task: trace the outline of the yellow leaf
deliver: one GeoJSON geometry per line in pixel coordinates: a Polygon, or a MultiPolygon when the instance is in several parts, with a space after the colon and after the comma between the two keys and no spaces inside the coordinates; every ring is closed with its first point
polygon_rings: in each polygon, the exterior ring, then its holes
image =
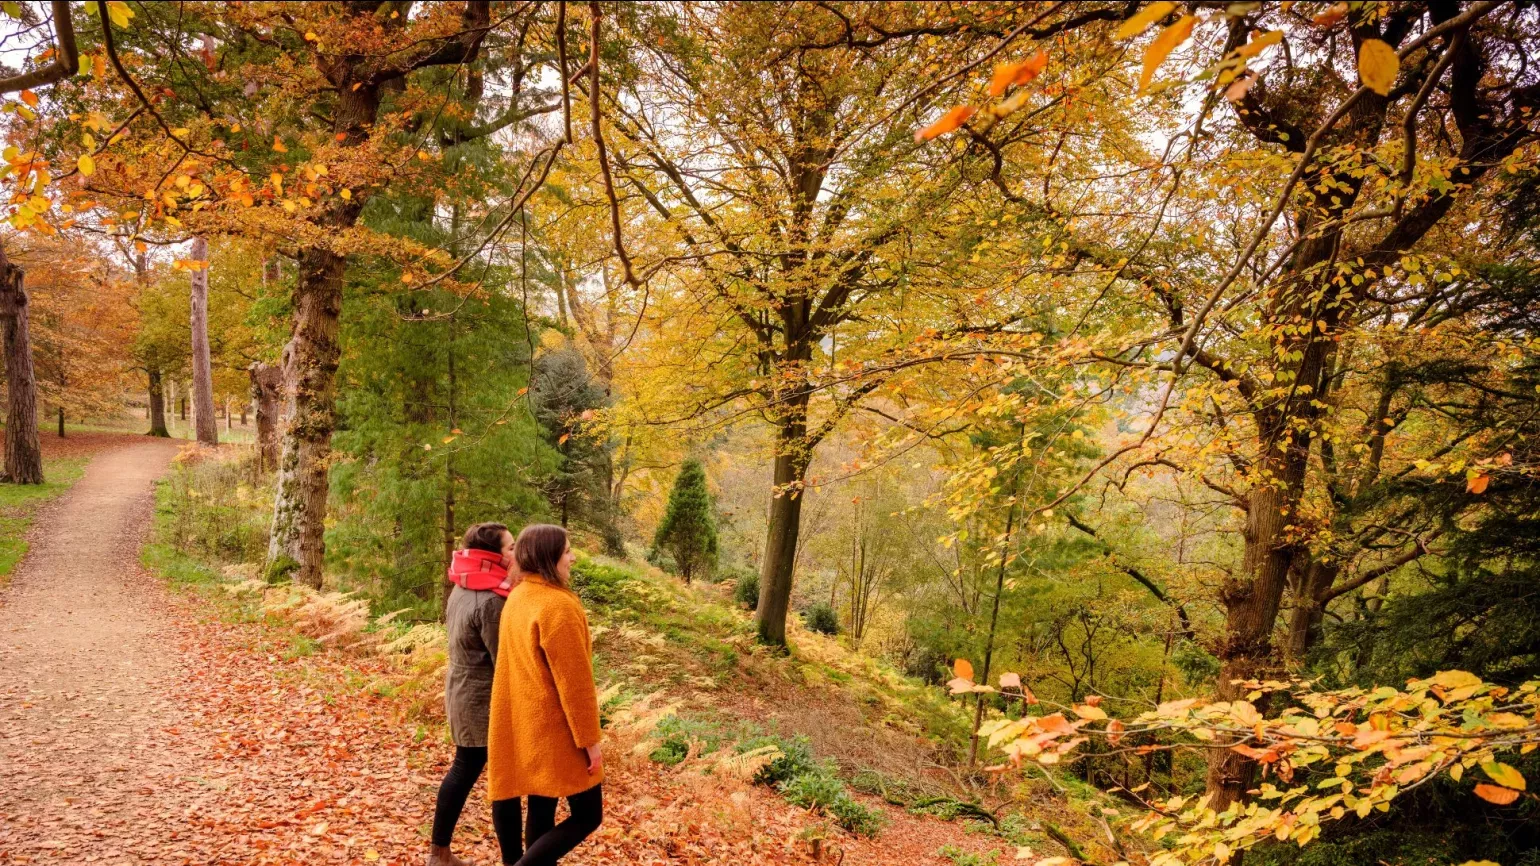
{"type": "Polygon", "coordinates": [[[1248,43],[1237,50],[1237,54],[1244,59],[1254,57],[1267,47],[1280,42],[1283,37],[1283,32],[1274,30],[1256,34],[1248,43]]]}
{"type": "Polygon", "coordinates": [[[972,681],[974,680],[974,670],[971,662],[966,659],[959,658],[954,661],[953,670],[956,677],[972,681]]]}
{"type": "Polygon", "coordinates": [[[93,59],[93,73],[95,78],[99,80],[105,77],[106,71],[106,55],[96,55],[93,59]]]}
{"type": "Polygon", "coordinates": [[[1488,784],[1480,783],[1475,786],[1475,792],[1478,797],[1497,805],[1509,805],[1519,798],[1519,792],[1515,790],[1488,784]]]}
{"type": "Polygon", "coordinates": [[[281,138],[275,135],[274,141],[272,147],[273,150],[280,153],[286,153],[288,149],[281,140],[281,138]]]}
{"type": "Polygon", "coordinates": [[[1102,720],[1107,718],[1107,714],[1098,707],[1087,705],[1078,705],[1073,708],[1076,715],[1083,719],[1090,720],[1102,720]]]}
{"type": "Polygon", "coordinates": [[[1154,23],[1167,15],[1176,7],[1176,3],[1164,0],[1150,4],[1133,16],[1122,23],[1115,34],[1115,39],[1124,40],[1140,35],[1154,23]]]}
{"type": "Polygon", "coordinates": [[[344,200],[349,200],[352,198],[352,194],[351,189],[345,188],[341,190],[340,195],[344,200]]]}
{"type": "Polygon", "coordinates": [[[1154,74],[1173,50],[1189,38],[1197,21],[1196,16],[1186,15],[1173,24],[1163,29],[1145,50],[1143,57],[1143,66],[1140,77],[1139,88],[1140,94],[1146,90],[1154,74]]]}
{"type": "Polygon", "coordinates": [[[274,172],[270,176],[269,180],[276,193],[282,195],[283,178],[280,173],[274,172]]]}
{"type": "Polygon", "coordinates": [[[48,211],[51,207],[51,203],[48,199],[34,195],[27,200],[28,206],[35,212],[40,214],[48,211]]]}
{"type": "Polygon", "coordinates": [[[364,857],[365,861],[373,862],[380,859],[380,855],[378,851],[372,848],[365,850],[364,857]]]}
{"type": "Polygon", "coordinates": [[[82,175],[88,177],[94,174],[96,167],[93,159],[90,154],[81,154],[77,161],[77,168],[82,175]]]}
{"type": "Polygon", "coordinates": [[[1526,789],[1525,779],[1519,771],[1509,765],[1499,762],[1485,762],[1480,765],[1484,773],[1491,779],[1504,787],[1520,790],[1526,789]]]}
{"type": "Polygon", "coordinates": [[[135,13],[129,7],[127,3],[120,0],[110,0],[107,5],[109,17],[113,24],[120,27],[127,27],[135,13]]]}
{"type": "Polygon", "coordinates": [[[1383,96],[1388,95],[1399,72],[1400,61],[1394,49],[1382,40],[1374,39],[1366,39],[1359,50],[1358,63],[1359,72],[1363,85],[1383,96]]]}
{"type": "Polygon", "coordinates": [[[938,121],[915,133],[915,141],[923,141],[932,139],[958,128],[976,113],[976,108],[969,105],[961,105],[953,108],[946,112],[938,121]]]}

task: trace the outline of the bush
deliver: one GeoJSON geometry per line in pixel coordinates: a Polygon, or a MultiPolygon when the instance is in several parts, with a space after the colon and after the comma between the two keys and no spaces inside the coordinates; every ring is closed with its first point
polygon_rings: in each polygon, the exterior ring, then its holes
{"type": "Polygon", "coordinates": [[[843,790],[827,810],[837,824],[849,832],[858,836],[875,837],[879,832],[887,819],[880,810],[862,805],[843,790]]]}
{"type": "Polygon", "coordinates": [[[734,590],[734,600],[740,605],[751,611],[756,610],[760,592],[759,577],[757,573],[751,572],[745,572],[736,582],[734,590]]]}
{"type": "Polygon", "coordinates": [[[863,805],[850,796],[843,783],[825,770],[820,770],[801,774],[778,785],[783,797],[792,804],[829,814],[839,826],[856,835],[875,836],[880,830],[885,819],[881,812],[863,805]]]}
{"type": "Polygon", "coordinates": [[[774,745],[782,754],[761,769],[753,781],[762,784],[775,785],[809,773],[827,773],[825,767],[814,758],[809,740],[804,736],[789,738],[777,735],[766,735],[743,740],[736,747],[738,754],[749,752],[767,745],[774,745]]]}
{"type": "Polygon", "coordinates": [[[803,614],[805,627],[812,631],[831,636],[839,635],[840,627],[837,614],[831,606],[823,602],[818,602],[809,607],[803,614]]]}
{"type": "Polygon", "coordinates": [[[676,765],[687,759],[692,742],[700,742],[700,748],[697,754],[708,754],[719,748],[721,736],[712,726],[696,720],[684,719],[671,715],[661,719],[653,732],[663,739],[649,755],[650,760],[670,766],[676,765]]]}
{"type": "Polygon", "coordinates": [[[614,606],[623,602],[626,595],[625,585],[633,579],[630,573],[624,569],[608,565],[584,556],[574,563],[571,570],[571,586],[586,603],[604,606],[614,606]]]}
{"type": "Polygon", "coordinates": [[[813,771],[800,774],[791,779],[781,783],[777,786],[783,797],[792,804],[806,808],[827,809],[840,797],[848,797],[844,784],[832,776],[820,771],[813,771]]]}

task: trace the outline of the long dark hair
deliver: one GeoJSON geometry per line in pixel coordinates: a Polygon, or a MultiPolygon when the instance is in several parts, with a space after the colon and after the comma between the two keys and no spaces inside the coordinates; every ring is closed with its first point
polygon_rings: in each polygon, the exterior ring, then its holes
{"type": "Polygon", "coordinates": [[[515,541],[514,558],[518,566],[523,572],[538,575],[551,584],[564,588],[569,588],[567,583],[557,571],[557,565],[568,548],[568,534],[562,527],[548,524],[532,524],[523,528],[515,541]]]}
{"type": "Polygon", "coordinates": [[[500,554],[502,550],[502,534],[508,531],[505,524],[493,522],[485,522],[472,525],[466,530],[462,543],[462,548],[468,550],[481,550],[500,554]]]}

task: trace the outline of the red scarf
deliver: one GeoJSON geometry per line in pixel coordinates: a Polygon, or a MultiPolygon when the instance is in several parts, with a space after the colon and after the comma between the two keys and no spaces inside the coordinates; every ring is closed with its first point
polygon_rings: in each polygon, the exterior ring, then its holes
{"type": "Polygon", "coordinates": [[[454,552],[447,576],[449,581],[468,590],[490,590],[506,599],[513,585],[513,581],[508,571],[502,564],[501,553],[472,549],[462,549],[454,552]]]}

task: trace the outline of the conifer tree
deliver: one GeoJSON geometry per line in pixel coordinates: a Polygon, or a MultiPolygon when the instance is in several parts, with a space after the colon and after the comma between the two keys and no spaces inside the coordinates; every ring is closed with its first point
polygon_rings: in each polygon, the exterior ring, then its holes
{"type": "Polygon", "coordinates": [[[718,546],[716,526],[712,511],[712,500],[707,487],[704,469],[699,459],[688,459],[683,465],[671,491],[666,513],[654,537],[654,547],[667,551],[674,559],[687,584],[698,570],[708,570],[714,565],[718,546]]]}

